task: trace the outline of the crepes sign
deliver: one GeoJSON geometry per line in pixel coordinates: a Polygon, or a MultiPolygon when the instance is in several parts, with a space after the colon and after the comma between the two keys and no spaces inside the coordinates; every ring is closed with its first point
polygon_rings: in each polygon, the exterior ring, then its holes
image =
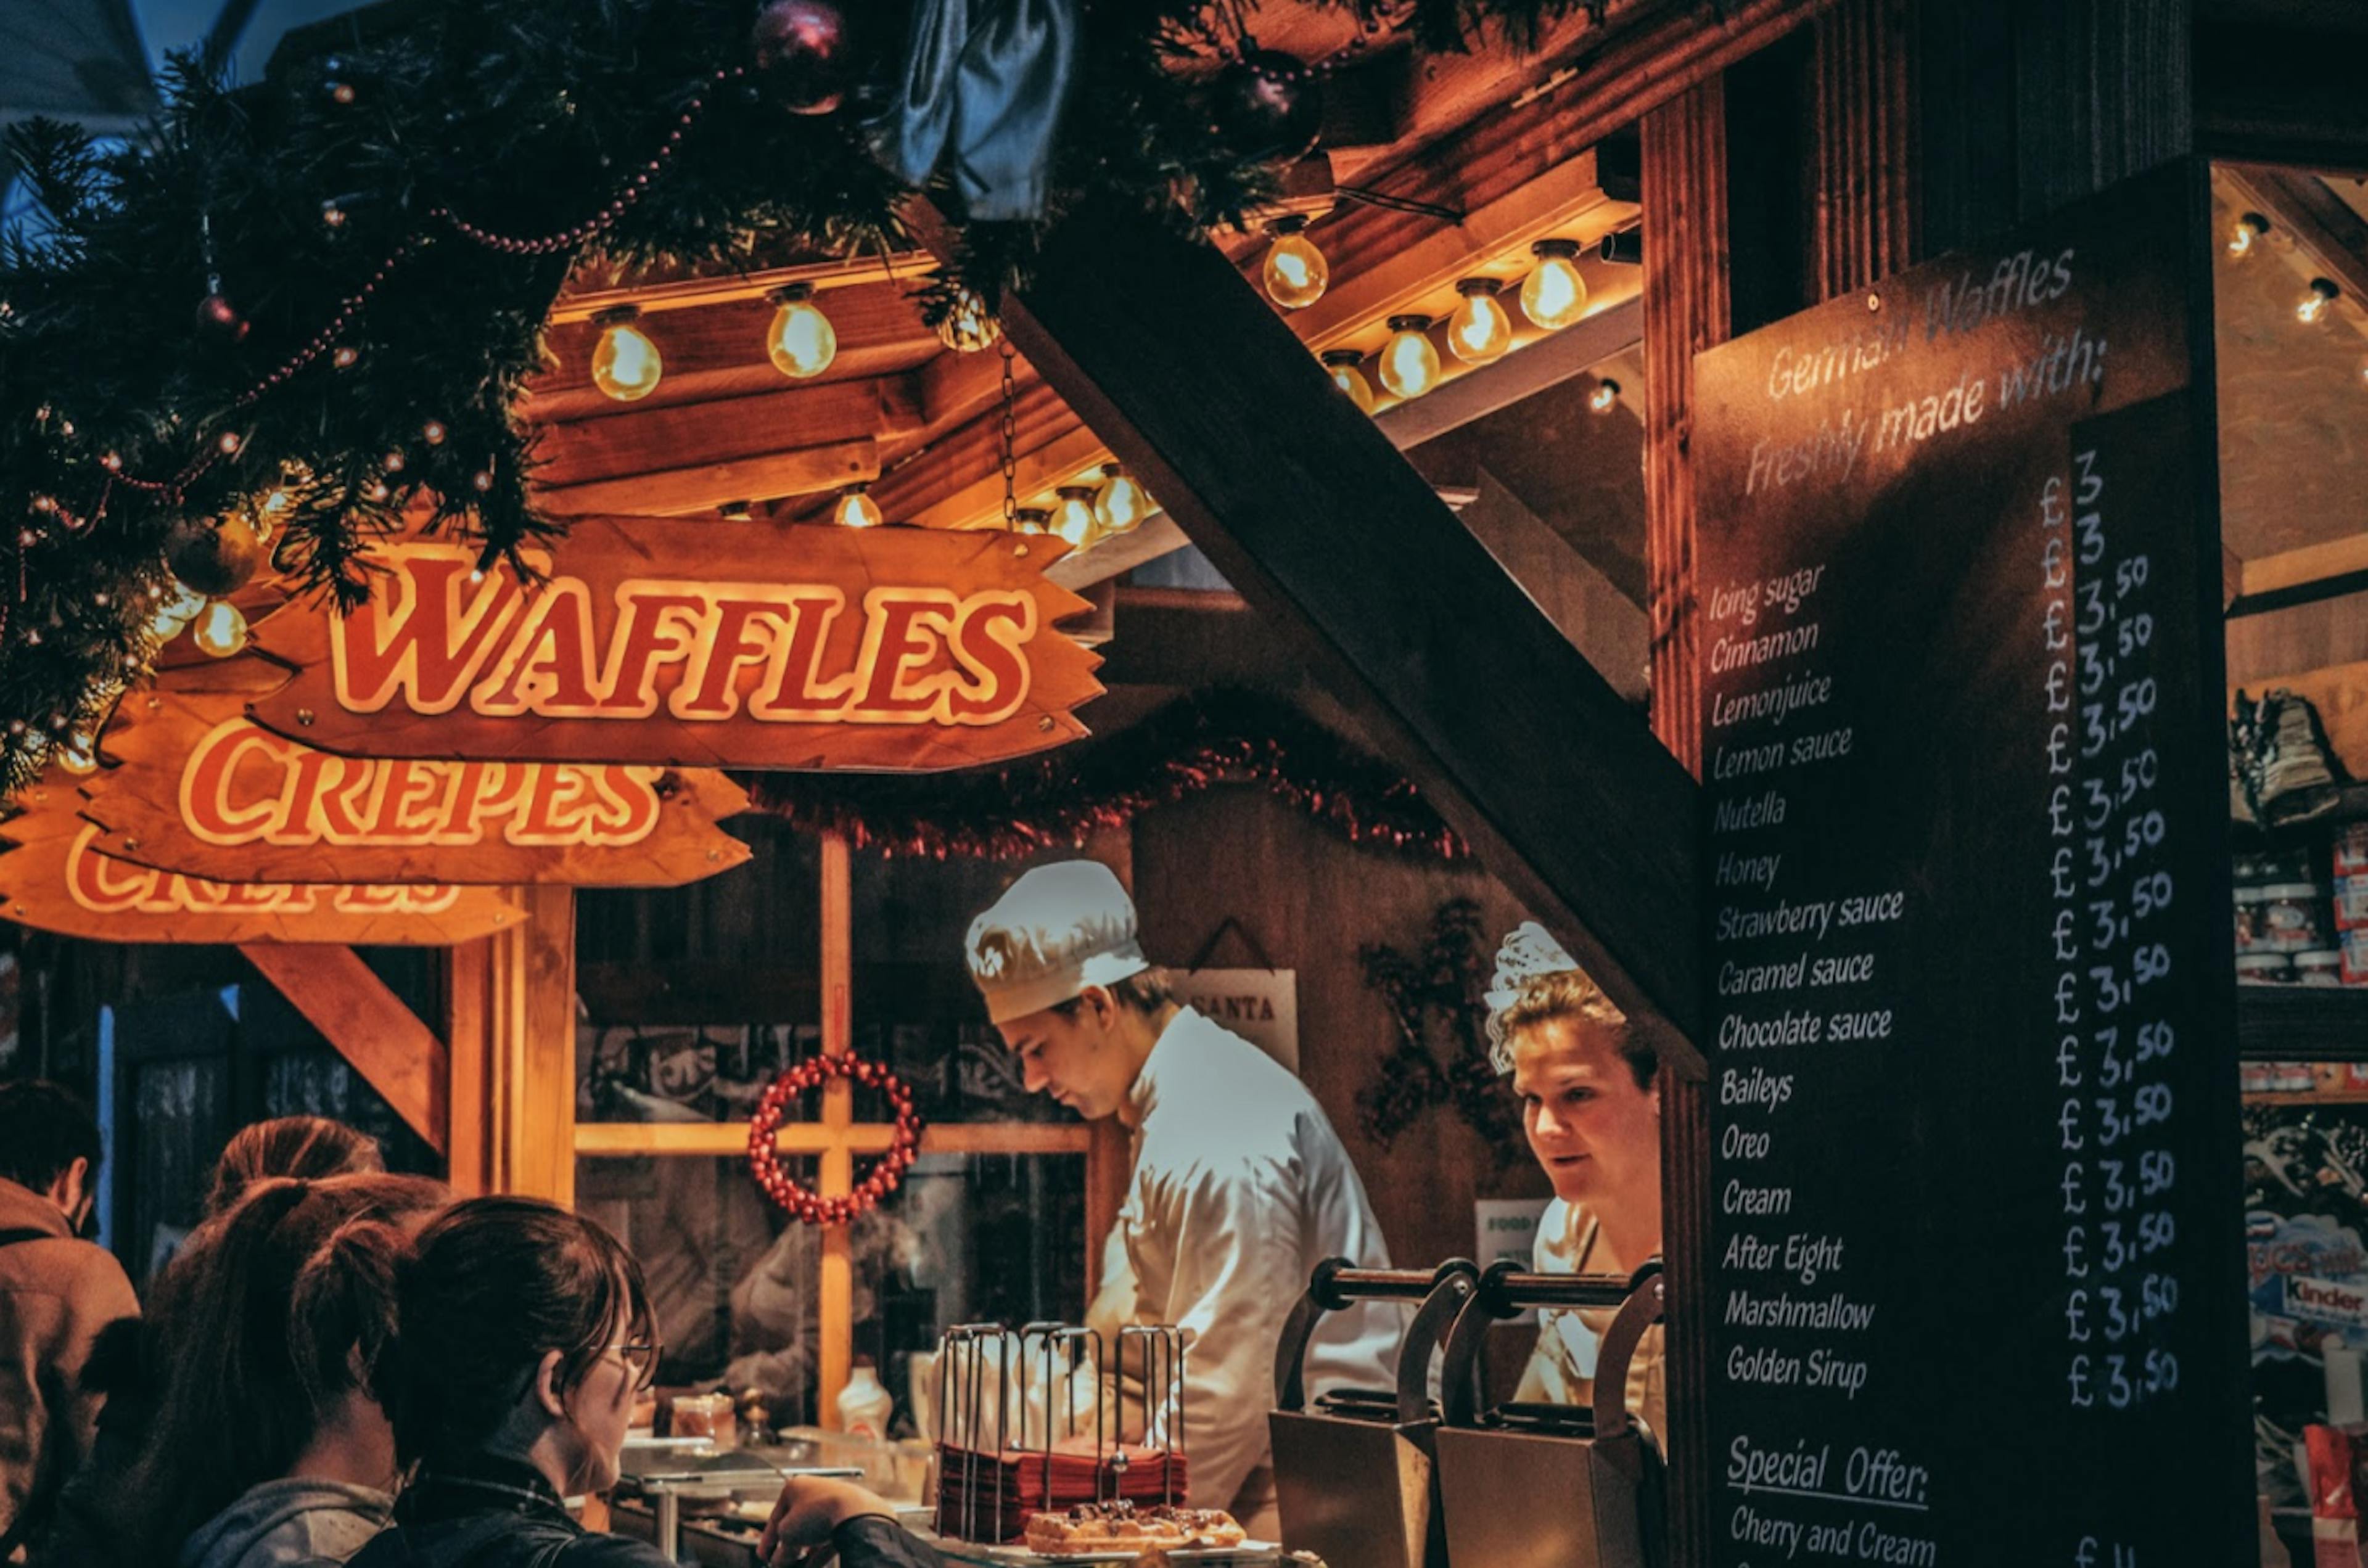
{"type": "Polygon", "coordinates": [[[524,581],[507,566],[480,572],[472,548],[418,539],[376,551],[381,584],[365,605],[349,615],[281,613],[257,637],[268,653],[299,667],[288,685],[251,704],[259,724],[311,747],[359,756],[930,771],[991,762],[1053,746],[1086,733],[1069,710],[1099,692],[1095,656],[1056,628],[1087,603],[1041,575],[1065,547],[1046,536],[586,517],[549,552],[529,558],[541,581],[524,581]]]}
{"type": "Polygon", "coordinates": [[[9,846],[0,857],[0,917],[34,928],[99,941],[128,943],[326,942],[375,945],[449,946],[517,926],[525,916],[501,892],[488,888],[423,884],[222,882],[113,860],[96,847],[99,829],[74,812],[74,791],[39,784],[21,797],[22,812],[0,824],[9,846]]]}
{"type": "Polygon", "coordinates": [[[740,865],[750,850],[714,824],[746,807],[746,794],[718,771],[643,765],[357,758],[334,756],[274,734],[247,719],[240,694],[163,689],[125,700],[105,737],[105,753],[120,765],[85,780],[83,814],[100,826],[96,845],[110,858],[204,877],[245,881],[676,885],[740,865]]]}

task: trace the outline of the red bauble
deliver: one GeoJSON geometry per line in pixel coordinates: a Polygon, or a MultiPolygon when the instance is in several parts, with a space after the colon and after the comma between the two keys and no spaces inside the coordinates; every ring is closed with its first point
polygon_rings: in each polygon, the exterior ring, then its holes
{"type": "Polygon", "coordinates": [[[1211,85],[1211,120],[1227,146],[1245,158],[1295,160],[1314,147],[1322,129],[1324,108],[1321,85],[1301,61],[1277,51],[1257,50],[1220,72],[1211,85]]]}
{"type": "Polygon", "coordinates": [[[842,1225],[876,1207],[886,1192],[894,1190],[917,1156],[922,1123],[913,1110],[910,1090],[885,1065],[844,1055],[824,1055],[811,1059],[780,1075],[767,1089],[750,1120],[749,1166],[753,1181],[773,1204],[804,1223],[842,1225]],[[782,1170],[773,1143],[787,1105],[795,1096],[834,1077],[882,1089],[898,1110],[890,1148],[848,1197],[823,1199],[800,1186],[782,1170]]]}
{"type": "Polygon", "coordinates": [[[856,83],[855,51],[843,9],[828,0],[767,0],[758,9],[751,38],[757,64],[776,101],[794,114],[821,115],[835,111],[856,83]]]}
{"type": "Polygon", "coordinates": [[[250,324],[225,296],[213,291],[203,298],[197,308],[195,323],[199,335],[208,340],[222,346],[235,345],[246,336],[250,324]]]}

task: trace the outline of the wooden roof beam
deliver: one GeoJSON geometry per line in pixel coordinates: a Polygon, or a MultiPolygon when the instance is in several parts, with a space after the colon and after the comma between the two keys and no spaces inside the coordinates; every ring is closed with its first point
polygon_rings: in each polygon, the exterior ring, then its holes
{"type": "Polygon", "coordinates": [[[568,289],[554,301],[546,319],[550,326],[586,323],[606,309],[629,303],[650,314],[765,298],[772,290],[794,283],[806,283],[819,293],[875,283],[910,284],[935,274],[939,264],[925,251],[894,252],[884,257],[836,258],[719,276],[696,274],[657,281],[642,281],[596,289],[568,289]]]}
{"type": "Polygon", "coordinates": [[[532,423],[550,424],[647,414],[654,409],[787,390],[804,390],[916,369],[943,352],[942,345],[922,322],[916,302],[897,285],[876,283],[840,290],[819,301],[837,333],[838,351],[828,369],[811,381],[794,381],[774,368],[765,343],[776,307],[762,297],[746,297],[670,312],[640,324],[662,355],[664,372],[658,385],[643,400],[621,403],[600,392],[590,381],[590,360],[601,330],[587,320],[549,326],[544,340],[556,364],[532,384],[519,412],[532,423]]]}
{"type": "Polygon", "coordinates": [[[879,478],[879,448],[870,437],[819,446],[542,489],[539,499],[553,515],[573,516],[605,513],[669,516],[712,511],[735,501],[789,496],[832,491],[879,478]]]}
{"type": "MultiPolygon", "coordinates": [[[[763,456],[862,438],[887,439],[916,433],[921,429],[921,392],[916,372],[649,410],[627,419],[604,418],[548,426],[537,446],[536,483],[549,490],[763,456]]],[[[771,499],[769,493],[738,498],[771,499]]]]}

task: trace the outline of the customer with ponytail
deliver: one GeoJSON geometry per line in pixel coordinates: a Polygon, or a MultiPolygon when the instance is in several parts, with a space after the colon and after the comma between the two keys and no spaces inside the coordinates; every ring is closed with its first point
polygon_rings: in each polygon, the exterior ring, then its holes
{"type": "Polygon", "coordinates": [[[273,1176],[317,1179],[344,1175],[381,1173],[385,1168],[378,1140],[357,1129],[316,1115],[290,1115],[252,1123],[233,1133],[216,1163],[203,1212],[209,1220],[225,1214],[256,1185],[273,1176]]]}
{"type": "Polygon", "coordinates": [[[284,1564],[343,1562],[388,1522],[397,1474],[392,1427],[374,1393],[375,1367],[393,1335],[395,1288],[413,1227],[450,1200],[442,1184],[410,1176],[355,1175],[320,1180],[270,1179],[255,1185],[191,1256],[174,1291],[173,1358],[165,1369],[160,1405],[123,1489],[131,1561],[193,1568],[280,1568],[284,1564]]]}
{"type": "MultiPolygon", "coordinates": [[[[662,1552],[636,1540],[585,1531],[569,1517],[563,1498],[605,1491],[615,1483],[635,1394],[651,1383],[660,1349],[640,1267],[612,1234],[592,1220],[530,1199],[495,1197],[461,1202],[425,1228],[403,1272],[397,1339],[381,1378],[402,1462],[417,1467],[396,1511],[400,1527],[373,1540],[347,1568],[673,1568],[662,1552]]],[[[786,1482],[765,1548],[835,1544],[845,1568],[937,1568],[934,1551],[895,1525],[890,1508],[873,1494],[843,1482],[801,1477],[786,1482]]]]}

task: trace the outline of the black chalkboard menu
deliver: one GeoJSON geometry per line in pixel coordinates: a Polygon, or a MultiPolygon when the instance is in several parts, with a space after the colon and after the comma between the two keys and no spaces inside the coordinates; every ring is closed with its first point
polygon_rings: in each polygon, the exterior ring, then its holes
{"type": "Polygon", "coordinates": [[[1952,256],[1718,347],[1697,359],[1698,635],[1701,649],[1713,1205],[1710,1307],[1713,1562],[2162,1568],[2251,1561],[2255,1530],[2241,1257],[2205,210],[2201,169],[2180,163],[2115,187],[1981,252],[1952,256]]]}

